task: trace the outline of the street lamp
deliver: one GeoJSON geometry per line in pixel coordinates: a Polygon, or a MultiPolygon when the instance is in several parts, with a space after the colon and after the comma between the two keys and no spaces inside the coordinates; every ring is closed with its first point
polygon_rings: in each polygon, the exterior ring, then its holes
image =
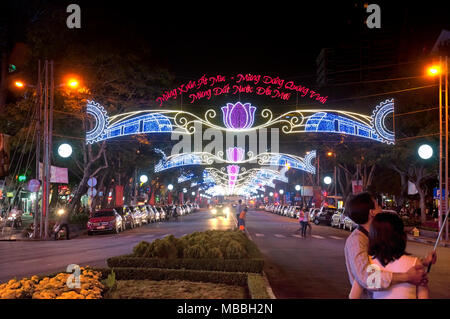
{"type": "Polygon", "coordinates": [[[427,159],[431,158],[433,155],[433,150],[431,146],[427,144],[422,144],[418,149],[418,154],[420,157],[421,158],[426,160],[427,159]]]}
{"type": "Polygon", "coordinates": [[[326,185],[328,185],[332,183],[332,181],[331,177],[327,176],[323,178],[325,179],[323,180],[326,185]]]}
{"type": "Polygon", "coordinates": [[[301,188],[300,185],[296,185],[295,188],[296,191],[300,191],[301,188]]]}
{"type": "Polygon", "coordinates": [[[16,81],[15,80],[14,85],[19,88],[23,88],[25,86],[24,82],[20,81],[16,81]]]}
{"type": "Polygon", "coordinates": [[[58,148],[58,152],[59,156],[63,158],[67,158],[71,156],[72,152],[72,146],[66,143],[62,143],[58,148]]]}
{"type": "Polygon", "coordinates": [[[185,188],[183,188],[183,193],[187,193],[187,189],[185,188]]]}
{"type": "Polygon", "coordinates": [[[146,175],[141,175],[140,178],[140,182],[144,184],[148,182],[148,176],[146,175]]]}
{"type": "Polygon", "coordinates": [[[173,185],[171,184],[169,184],[167,188],[168,188],[169,191],[172,191],[173,189],[173,185]]]}
{"type": "Polygon", "coordinates": [[[196,194],[194,190],[191,194],[192,196],[196,196],[194,195],[196,194]]]}
{"type": "Polygon", "coordinates": [[[282,189],[280,189],[279,192],[282,196],[284,194],[284,190],[282,189]]]}
{"type": "Polygon", "coordinates": [[[270,192],[269,195],[271,197],[273,197],[274,193],[273,195],[273,192],[270,192]]]}
{"type": "Polygon", "coordinates": [[[434,66],[429,67],[427,71],[428,71],[428,75],[433,76],[439,75],[441,72],[440,67],[436,65],[432,65],[434,66]]]}

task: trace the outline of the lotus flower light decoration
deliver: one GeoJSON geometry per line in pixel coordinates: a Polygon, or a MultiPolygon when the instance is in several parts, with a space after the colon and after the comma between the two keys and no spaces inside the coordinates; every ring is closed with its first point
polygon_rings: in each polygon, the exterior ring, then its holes
{"type": "Polygon", "coordinates": [[[228,161],[233,162],[239,162],[243,161],[245,153],[245,150],[241,148],[237,147],[227,148],[227,157],[228,161]]]}
{"type": "Polygon", "coordinates": [[[242,104],[241,102],[234,103],[236,104],[229,103],[225,106],[221,108],[223,115],[223,121],[225,126],[230,129],[242,130],[243,129],[248,129],[252,127],[254,123],[255,114],[256,108],[249,103],[242,104]]]}

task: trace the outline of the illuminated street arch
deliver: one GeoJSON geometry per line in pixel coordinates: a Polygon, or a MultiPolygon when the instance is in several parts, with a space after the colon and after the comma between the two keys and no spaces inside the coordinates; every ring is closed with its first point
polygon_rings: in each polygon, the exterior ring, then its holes
{"type": "Polygon", "coordinates": [[[198,123],[205,127],[211,128],[227,132],[246,132],[276,126],[280,126],[283,133],[287,134],[302,133],[334,133],[346,135],[351,135],[393,145],[395,141],[394,133],[387,128],[386,120],[389,114],[394,113],[394,99],[389,99],[376,106],[371,116],[353,112],[334,110],[298,110],[287,112],[277,117],[268,109],[263,109],[260,116],[266,121],[260,125],[254,126],[256,108],[249,103],[227,103],[227,106],[221,108],[223,115],[224,127],[211,122],[217,115],[216,111],[212,109],[206,111],[203,118],[189,112],[172,110],[152,110],[138,111],[109,116],[101,105],[93,101],[88,101],[87,108],[87,113],[93,116],[95,121],[94,129],[86,133],[86,143],[90,144],[104,140],[126,135],[160,133],[172,133],[176,127],[178,133],[187,134],[195,133],[195,124],[198,123]]]}

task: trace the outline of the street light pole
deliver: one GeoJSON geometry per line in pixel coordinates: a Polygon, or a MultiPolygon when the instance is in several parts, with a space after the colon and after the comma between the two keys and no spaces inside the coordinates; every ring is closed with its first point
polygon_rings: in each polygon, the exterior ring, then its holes
{"type": "MultiPolygon", "coordinates": [[[[440,67],[439,76],[439,126],[440,134],[439,139],[440,143],[439,150],[439,202],[438,225],[441,230],[443,219],[443,214],[448,210],[448,177],[448,125],[448,57],[446,56],[444,62],[441,55],[439,62],[439,69],[440,67]],[[443,122],[445,119],[445,157],[443,152],[443,122]],[[443,102],[443,94],[445,94],[444,104],[443,102]],[[446,162],[444,164],[443,161],[444,157],[446,162]],[[443,209],[444,205],[446,209],[443,209]],[[443,113],[444,110],[445,116],[443,113]],[[445,173],[442,171],[445,170],[445,173]]],[[[446,233],[445,237],[448,241],[448,221],[445,223],[446,233]]]]}

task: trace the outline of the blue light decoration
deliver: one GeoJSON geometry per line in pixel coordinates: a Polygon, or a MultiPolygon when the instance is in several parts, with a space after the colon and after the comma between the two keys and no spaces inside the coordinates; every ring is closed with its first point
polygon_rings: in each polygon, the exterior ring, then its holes
{"type": "Polygon", "coordinates": [[[318,112],[312,115],[308,116],[305,126],[305,132],[311,132],[334,133],[350,135],[361,137],[389,144],[394,144],[395,138],[394,133],[386,128],[385,121],[387,115],[394,112],[394,98],[380,103],[374,110],[370,120],[370,125],[367,123],[356,118],[344,117],[344,116],[326,112],[318,112]]]}
{"type": "MultiPolygon", "coordinates": [[[[94,128],[86,133],[86,143],[90,144],[112,138],[129,135],[153,133],[168,133],[172,132],[172,124],[168,117],[158,113],[151,113],[137,116],[130,118],[126,117],[111,124],[111,120],[102,106],[98,103],[88,100],[86,112],[94,117],[95,123],[94,128]]],[[[140,114],[137,111],[136,114],[140,114]]]]}
{"type": "Polygon", "coordinates": [[[194,175],[192,172],[191,174],[185,175],[184,174],[179,176],[178,178],[178,182],[179,184],[187,181],[192,179],[193,177],[194,179],[194,175]]]}
{"type": "Polygon", "coordinates": [[[303,161],[291,155],[287,154],[277,154],[271,155],[268,161],[263,164],[274,166],[281,166],[304,171],[315,175],[316,170],[315,166],[311,162],[316,156],[316,151],[314,150],[309,152],[308,152],[303,161]]]}
{"type": "Polygon", "coordinates": [[[201,157],[193,154],[185,153],[170,160],[164,161],[166,160],[160,160],[155,166],[155,170],[154,168],[155,173],[165,170],[177,167],[193,165],[201,165],[203,161],[202,161],[201,157]]]}

